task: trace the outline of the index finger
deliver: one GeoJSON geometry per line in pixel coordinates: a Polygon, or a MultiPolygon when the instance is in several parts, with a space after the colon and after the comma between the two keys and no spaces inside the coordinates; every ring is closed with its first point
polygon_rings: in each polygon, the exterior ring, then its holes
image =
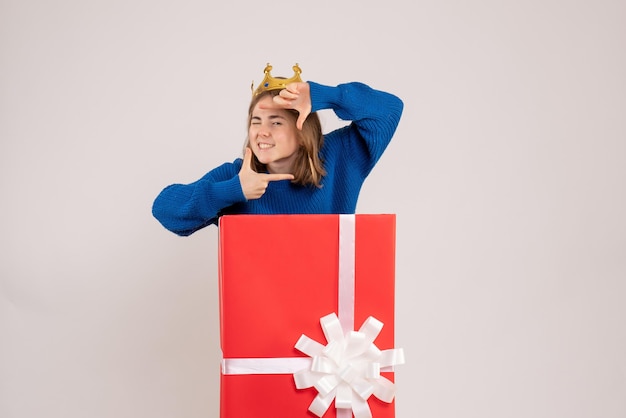
{"type": "Polygon", "coordinates": [[[295,92],[293,91],[288,90],[289,85],[288,87],[280,91],[279,96],[286,99],[294,99],[298,97],[297,89],[295,92]]]}
{"type": "MultiPolygon", "coordinates": [[[[294,100],[292,99],[287,99],[286,97],[279,95],[277,95],[272,98],[274,104],[279,108],[293,108],[294,104],[294,100]]],[[[264,106],[260,104],[259,107],[264,109],[273,108],[273,107],[264,106]]]]}
{"type": "Polygon", "coordinates": [[[293,180],[295,178],[294,175],[290,174],[268,174],[267,173],[266,178],[268,181],[272,181],[289,180],[293,180]]]}

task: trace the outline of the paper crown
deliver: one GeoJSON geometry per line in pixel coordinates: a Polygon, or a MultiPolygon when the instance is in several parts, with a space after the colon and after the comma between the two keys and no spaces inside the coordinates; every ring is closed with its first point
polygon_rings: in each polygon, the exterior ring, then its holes
{"type": "Polygon", "coordinates": [[[290,78],[275,78],[271,75],[271,71],[273,67],[268,63],[264,70],[265,75],[263,80],[261,84],[254,91],[254,81],[252,84],[251,88],[253,91],[253,97],[265,91],[275,90],[280,89],[284,89],[287,84],[295,82],[302,82],[302,79],[300,78],[301,70],[297,62],[292,68],[295,74],[290,78]]]}

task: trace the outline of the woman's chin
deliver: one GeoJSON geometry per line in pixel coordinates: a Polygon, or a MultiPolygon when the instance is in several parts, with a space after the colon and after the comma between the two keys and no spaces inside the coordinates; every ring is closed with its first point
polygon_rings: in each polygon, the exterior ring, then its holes
{"type": "Polygon", "coordinates": [[[262,157],[257,156],[257,160],[262,164],[267,165],[273,162],[273,159],[269,158],[268,158],[265,156],[260,156],[262,157]]]}

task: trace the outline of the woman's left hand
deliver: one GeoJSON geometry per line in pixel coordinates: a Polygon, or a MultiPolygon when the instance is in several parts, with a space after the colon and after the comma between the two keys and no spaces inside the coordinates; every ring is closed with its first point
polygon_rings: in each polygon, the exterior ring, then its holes
{"type": "Polygon", "coordinates": [[[275,104],[287,109],[294,109],[298,111],[299,115],[296,124],[297,127],[300,131],[306,119],[311,112],[311,106],[310,87],[308,83],[304,82],[289,83],[285,89],[281,90],[279,94],[273,98],[275,104]]]}

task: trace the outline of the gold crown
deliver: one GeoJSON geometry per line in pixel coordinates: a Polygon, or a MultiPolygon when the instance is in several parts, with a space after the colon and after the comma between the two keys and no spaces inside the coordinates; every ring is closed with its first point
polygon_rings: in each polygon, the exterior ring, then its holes
{"type": "Polygon", "coordinates": [[[254,90],[254,81],[251,86],[251,90],[253,90],[253,97],[265,91],[275,90],[280,89],[284,89],[287,84],[295,82],[302,82],[302,79],[300,78],[301,70],[297,62],[292,68],[295,74],[290,78],[274,78],[270,73],[273,68],[268,62],[264,70],[265,75],[263,80],[256,90],[254,90]]]}

